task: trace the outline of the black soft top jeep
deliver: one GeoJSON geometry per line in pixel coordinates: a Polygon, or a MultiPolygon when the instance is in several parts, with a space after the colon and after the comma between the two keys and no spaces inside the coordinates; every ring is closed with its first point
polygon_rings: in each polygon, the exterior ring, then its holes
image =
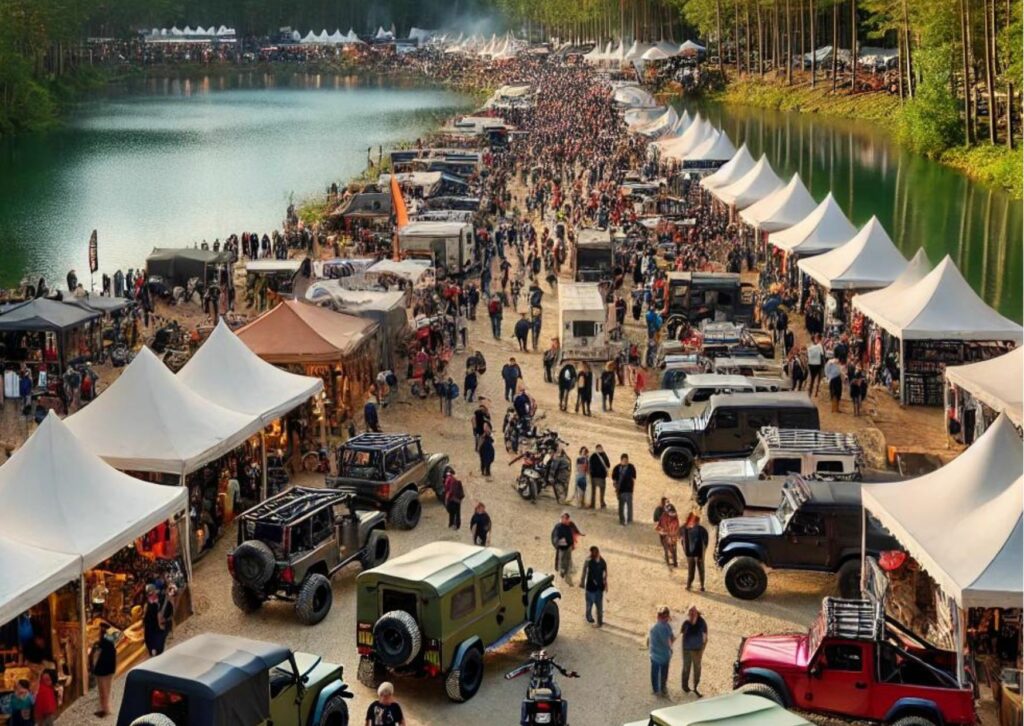
{"type": "Polygon", "coordinates": [[[419,435],[397,433],[364,433],[351,438],[338,449],[338,477],[327,477],[326,486],[354,494],[361,506],[373,508],[387,512],[392,525],[402,529],[412,529],[418,524],[422,511],[419,495],[425,489],[432,489],[439,500],[443,500],[443,487],[444,473],[449,461],[448,455],[439,453],[423,454],[419,435]]]}
{"type": "MultiPolygon", "coordinates": [[[[724,567],[725,586],[733,596],[742,599],[756,599],[767,587],[766,568],[817,571],[837,574],[839,589],[843,597],[857,597],[860,593],[860,558],[862,522],[861,487],[859,482],[809,481],[794,475],[783,484],[781,503],[776,511],[767,515],[724,519],[718,526],[714,557],[719,567],[724,567]]],[[[899,543],[869,515],[866,537],[866,555],[877,559],[882,551],[899,549],[899,543]]]]}

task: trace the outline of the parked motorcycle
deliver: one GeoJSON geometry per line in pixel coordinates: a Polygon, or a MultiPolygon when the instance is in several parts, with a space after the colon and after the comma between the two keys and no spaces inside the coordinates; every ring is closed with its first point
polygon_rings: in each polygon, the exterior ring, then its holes
{"type": "Polygon", "coordinates": [[[557,501],[561,502],[566,500],[568,492],[571,464],[567,456],[558,455],[558,444],[565,444],[557,436],[556,432],[549,432],[540,439],[536,448],[526,450],[509,462],[510,466],[518,461],[522,460],[520,473],[514,485],[521,497],[535,503],[539,494],[546,488],[550,487],[557,501]]]}
{"type": "Polygon", "coordinates": [[[549,726],[568,726],[568,703],[562,697],[560,690],[554,680],[554,674],[556,670],[565,678],[580,678],[576,671],[569,671],[555,662],[554,658],[542,650],[533,653],[528,662],[505,674],[505,680],[511,680],[529,672],[531,674],[526,696],[521,703],[520,726],[544,725],[549,726]]]}

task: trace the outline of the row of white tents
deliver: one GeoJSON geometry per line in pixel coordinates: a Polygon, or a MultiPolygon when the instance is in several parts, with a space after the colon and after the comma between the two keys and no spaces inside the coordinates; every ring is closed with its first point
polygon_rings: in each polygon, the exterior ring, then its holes
{"type": "Polygon", "coordinates": [[[174,37],[182,38],[197,37],[211,37],[234,38],[237,30],[221,25],[218,29],[213,26],[204,29],[201,25],[194,29],[187,25],[184,29],[180,29],[176,26],[169,28],[152,28],[149,33],[149,37],[159,37],[163,38],[174,37]]]}
{"type": "Polygon", "coordinates": [[[639,63],[664,60],[681,55],[696,55],[705,51],[704,47],[692,41],[688,40],[679,45],[667,40],[663,40],[656,43],[644,43],[637,41],[627,48],[621,40],[616,48],[611,41],[602,49],[599,43],[592,51],[583,56],[585,61],[592,64],[610,64],[639,63]]]}
{"type": "Polygon", "coordinates": [[[347,34],[341,34],[337,28],[333,34],[328,34],[324,28],[318,36],[311,29],[306,36],[302,36],[298,31],[293,31],[292,36],[293,40],[302,44],[309,45],[362,45],[365,43],[359,38],[351,27],[347,34]]]}
{"type": "Polygon", "coordinates": [[[651,139],[650,152],[659,159],[680,161],[684,168],[688,166],[712,166],[716,163],[723,163],[735,156],[737,150],[726,133],[718,129],[698,113],[691,117],[687,110],[680,114],[672,107],[661,107],[647,91],[633,84],[616,87],[613,93],[613,101],[624,108],[623,119],[630,133],[641,135],[651,139]]]}
{"type": "Polygon", "coordinates": [[[448,54],[455,54],[480,57],[495,60],[502,60],[514,58],[527,47],[526,41],[517,40],[511,32],[501,36],[493,34],[489,40],[477,35],[467,37],[459,36],[448,43],[444,52],[448,54]]]}

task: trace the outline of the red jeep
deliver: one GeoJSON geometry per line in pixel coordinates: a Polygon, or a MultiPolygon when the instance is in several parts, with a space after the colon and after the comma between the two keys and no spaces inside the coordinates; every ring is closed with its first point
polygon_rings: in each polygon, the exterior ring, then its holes
{"type": "Polygon", "coordinates": [[[972,685],[960,686],[955,676],[955,653],[936,649],[884,615],[881,606],[871,601],[825,598],[818,618],[806,634],[758,635],[742,640],[734,670],[734,688],[771,699],[785,707],[816,713],[827,713],[903,726],[940,726],[976,723],[972,685]]]}

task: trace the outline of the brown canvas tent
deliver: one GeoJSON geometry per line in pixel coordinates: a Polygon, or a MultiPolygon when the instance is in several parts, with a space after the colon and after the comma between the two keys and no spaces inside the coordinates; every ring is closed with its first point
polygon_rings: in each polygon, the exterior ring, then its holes
{"type": "Polygon", "coordinates": [[[285,300],[238,331],[238,337],[252,350],[265,360],[278,364],[301,363],[334,363],[352,355],[376,336],[378,324],[371,320],[341,313],[293,300],[285,300]]]}

